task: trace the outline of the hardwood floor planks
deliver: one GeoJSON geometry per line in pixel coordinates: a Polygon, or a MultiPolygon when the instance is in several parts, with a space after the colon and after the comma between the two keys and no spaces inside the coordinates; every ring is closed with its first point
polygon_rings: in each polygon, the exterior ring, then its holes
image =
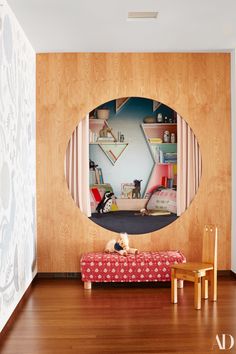
{"type": "MultiPolygon", "coordinates": [[[[13,325],[5,329],[1,335],[0,354],[60,354],[75,353],[88,354],[125,353],[129,354],[136,353],[144,354],[149,353],[218,353],[215,336],[224,333],[231,334],[236,339],[236,280],[231,278],[219,279],[218,291],[219,295],[218,303],[214,303],[207,300],[202,300],[202,310],[196,311],[193,304],[193,286],[185,284],[184,289],[178,289],[178,297],[179,303],[174,305],[170,301],[170,288],[160,288],[155,285],[146,287],[130,286],[125,284],[117,286],[105,284],[94,285],[92,291],[85,291],[80,280],[65,280],[35,279],[27,299],[16,315],[13,325]]],[[[229,352],[236,353],[236,346],[229,352]]]]}

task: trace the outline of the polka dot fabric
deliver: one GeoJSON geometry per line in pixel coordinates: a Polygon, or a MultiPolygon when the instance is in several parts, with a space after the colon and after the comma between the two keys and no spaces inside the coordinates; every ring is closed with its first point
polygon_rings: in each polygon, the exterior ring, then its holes
{"type": "Polygon", "coordinates": [[[141,252],[137,255],[122,256],[117,253],[108,254],[100,252],[96,253],[88,253],[83,255],[81,259],[81,268],[82,280],[86,282],[131,282],[166,281],[171,281],[171,274],[170,265],[174,264],[187,262],[185,256],[179,251],[160,251],[158,252],[141,252]]]}

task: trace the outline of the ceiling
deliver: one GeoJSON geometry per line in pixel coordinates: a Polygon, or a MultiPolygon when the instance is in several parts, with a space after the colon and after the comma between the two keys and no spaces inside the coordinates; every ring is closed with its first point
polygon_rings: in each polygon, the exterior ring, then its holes
{"type": "Polygon", "coordinates": [[[236,47],[236,0],[230,0],[96,0],[7,0],[34,48],[38,52],[131,52],[196,51],[226,51],[236,47]],[[151,20],[127,21],[127,11],[159,11],[157,20],[151,20]]]}

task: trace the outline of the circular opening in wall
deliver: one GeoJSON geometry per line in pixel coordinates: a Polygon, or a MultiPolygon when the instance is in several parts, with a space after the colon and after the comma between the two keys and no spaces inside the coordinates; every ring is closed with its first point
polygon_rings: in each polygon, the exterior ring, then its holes
{"type": "Polygon", "coordinates": [[[95,223],[109,230],[117,232],[126,232],[130,234],[143,234],[155,231],[164,227],[175,221],[187,208],[193,199],[199,186],[201,175],[201,156],[198,142],[193,132],[186,122],[179,114],[169,107],[159,102],[144,98],[134,97],[125,97],[110,101],[99,106],[89,113],[87,117],[80,122],[74,131],[68,144],[65,160],[65,172],[67,184],[72,197],[79,208],[95,223]]]}

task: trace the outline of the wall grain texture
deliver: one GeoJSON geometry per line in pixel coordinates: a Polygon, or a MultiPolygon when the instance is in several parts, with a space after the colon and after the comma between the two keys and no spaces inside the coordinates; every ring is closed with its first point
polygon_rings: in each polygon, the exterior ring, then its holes
{"type": "Polygon", "coordinates": [[[64,158],[67,145],[73,130],[86,113],[103,103],[116,98],[130,96],[144,97],[160,101],[176,110],[188,123],[195,133],[201,149],[203,171],[200,186],[196,196],[187,211],[175,222],[163,229],[149,234],[130,236],[130,243],[141,250],[181,249],[189,260],[198,260],[201,256],[201,237],[204,223],[213,223],[219,225],[219,269],[230,269],[231,235],[231,140],[230,113],[230,54],[224,53],[61,53],[37,54],[37,190],[38,272],[76,272],[80,270],[79,263],[82,252],[102,250],[107,240],[116,236],[113,232],[103,229],[86,218],[76,206],[68,190],[64,175],[64,158]]]}

